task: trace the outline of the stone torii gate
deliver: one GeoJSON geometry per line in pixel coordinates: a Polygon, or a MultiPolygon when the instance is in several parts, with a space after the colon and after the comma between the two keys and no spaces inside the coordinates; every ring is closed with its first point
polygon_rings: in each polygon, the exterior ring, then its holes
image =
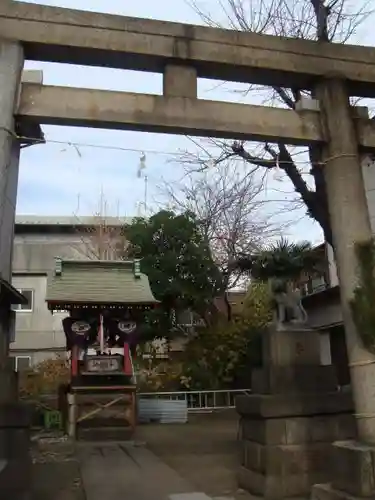
{"type": "MultiPolygon", "coordinates": [[[[372,236],[359,158],[360,154],[375,151],[375,124],[357,113],[349,104],[349,95],[375,97],[375,49],[298,40],[174,23],[131,18],[8,1],[1,2],[0,14],[0,277],[10,282],[13,233],[21,136],[38,135],[29,131],[45,124],[83,126],[266,141],[302,145],[320,144],[323,148],[325,160],[324,169],[341,291],[341,296],[358,426],[358,439],[374,447],[365,450],[354,444],[341,453],[360,464],[367,461],[375,449],[375,357],[364,349],[353,323],[348,303],[357,281],[354,248],[356,242],[369,240],[372,236]],[[121,92],[46,86],[36,83],[20,84],[24,59],[128,69],[162,73],[164,78],[163,95],[147,95],[121,92]],[[202,100],[197,99],[197,81],[198,77],[276,86],[315,89],[320,111],[301,109],[297,111],[202,100]]],[[[6,347],[0,354],[0,366],[5,370],[6,347]]],[[[5,319],[0,326],[0,334],[6,335],[5,319]]],[[[363,491],[358,487],[352,494],[360,495],[363,491]]],[[[369,494],[375,494],[374,479],[369,494]]]]}

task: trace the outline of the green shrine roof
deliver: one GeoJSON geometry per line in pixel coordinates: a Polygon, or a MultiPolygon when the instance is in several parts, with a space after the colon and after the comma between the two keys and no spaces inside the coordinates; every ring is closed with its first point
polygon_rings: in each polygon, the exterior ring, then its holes
{"type": "Polygon", "coordinates": [[[56,267],[54,275],[48,278],[46,300],[50,309],[54,309],[58,306],[65,308],[69,305],[94,305],[99,306],[122,305],[150,305],[158,302],[152,294],[148,278],[145,274],[141,273],[139,261],[107,261],[85,260],[63,260],[56,257],[56,267]]]}

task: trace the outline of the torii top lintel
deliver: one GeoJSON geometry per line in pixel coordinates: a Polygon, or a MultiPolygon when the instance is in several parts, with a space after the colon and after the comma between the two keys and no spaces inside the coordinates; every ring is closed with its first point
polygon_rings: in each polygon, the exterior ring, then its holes
{"type": "Polygon", "coordinates": [[[343,78],[349,82],[349,90],[353,96],[375,97],[375,48],[325,43],[295,39],[161,21],[142,19],[39,5],[21,2],[0,2],[0,33],[3,38],[19,41],[24,45],[26,59],[108,67],[155,72],[163,72],[167,64],[180,64],[195,67],[199,77],[287,87],[311,88],[319,77],[333,76],[343,78]]]}

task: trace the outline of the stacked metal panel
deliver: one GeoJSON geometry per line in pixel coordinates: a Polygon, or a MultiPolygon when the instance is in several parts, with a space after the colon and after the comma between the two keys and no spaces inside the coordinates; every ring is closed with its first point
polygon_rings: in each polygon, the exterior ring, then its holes
{"type": "Polygon", "coordinates": [[[155,422],[164,424],[171,423],[187,423],[188,419],[188,415],[187,400],[174,400],[158,398],[156,399],[139,397],[138,402],[138,423],[148,423],[155,422]]]}

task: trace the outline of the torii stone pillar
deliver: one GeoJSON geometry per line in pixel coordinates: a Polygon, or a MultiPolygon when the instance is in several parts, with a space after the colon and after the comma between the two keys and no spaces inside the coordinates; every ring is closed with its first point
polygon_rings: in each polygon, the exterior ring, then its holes
{"type": "MultiPolygon", "coordinates": [[[[12,254],[16,205],[20,149],[19,141],[15,137],[14,114],[18,98],[24,59],[22,47],[17,43],[0,40],[0,278],[11,284],[12,272],[12,254]]],[[[7,366],[9,343],[8,325],[9,313],[6,309],[8,305],[0,304],[4,308],[1,312],[0,319],[0,374],[7,366]]],[[[7,397],[3,393],[0,397],[0,405],[2,399],[7,397]]],[[[0,393],[4,389],[0,387],[0,393]]]]}
{"type": "Polygon", "coordinates": [[[334,242],[334,249],[338,272],[349,362],[358,434],[358,441],[333,443],[332,464],[327,464],[332,470],[332,483],[328,485],[318,485],[313,487],[313,498],[323,500],[330,498],[375,497],[375,467],[373,459],[375,455],[375,357],[365,349],[353,321],[349,303],[358,282],[358,273],[355,251],[355,243],[369,240],[372,235],[359,155],[353,115],[344,81],[332,78],[320,83],[317,88],[317,93],[328,143],[325,152],[324,172],[327,190],[329,210],[334,242]]]}
{"type": "Polygon", "coordinates": [[[0,41],[0,201],[0,277],[11,282],[12,253],[15,211],[17,190],[20,148],[19,142],[15,137],[14,114],[17,104],[24,61],[22,47],[17,43],[4,42],[0,41]]]}
{"type": "MultiPolygon", "coordinates": [[[[22,47],[16,42],[0,40],[0,275],[1,279],[7,283],[11,282],[12,257],[20,149],[20,145],[15,136],[14,114],[17,104],[24,60],[22,47]]],[[[28,417],[25,410],[17,401],[17,387],[15,374],[11,369],[8,358],[9,344],[9,329],[11,314],[9,301],[0,302],[0,498],[7,498],[24,499],[27,492],[31,486],[30,482],[31,462],[29,451],[28,417]]]]}

